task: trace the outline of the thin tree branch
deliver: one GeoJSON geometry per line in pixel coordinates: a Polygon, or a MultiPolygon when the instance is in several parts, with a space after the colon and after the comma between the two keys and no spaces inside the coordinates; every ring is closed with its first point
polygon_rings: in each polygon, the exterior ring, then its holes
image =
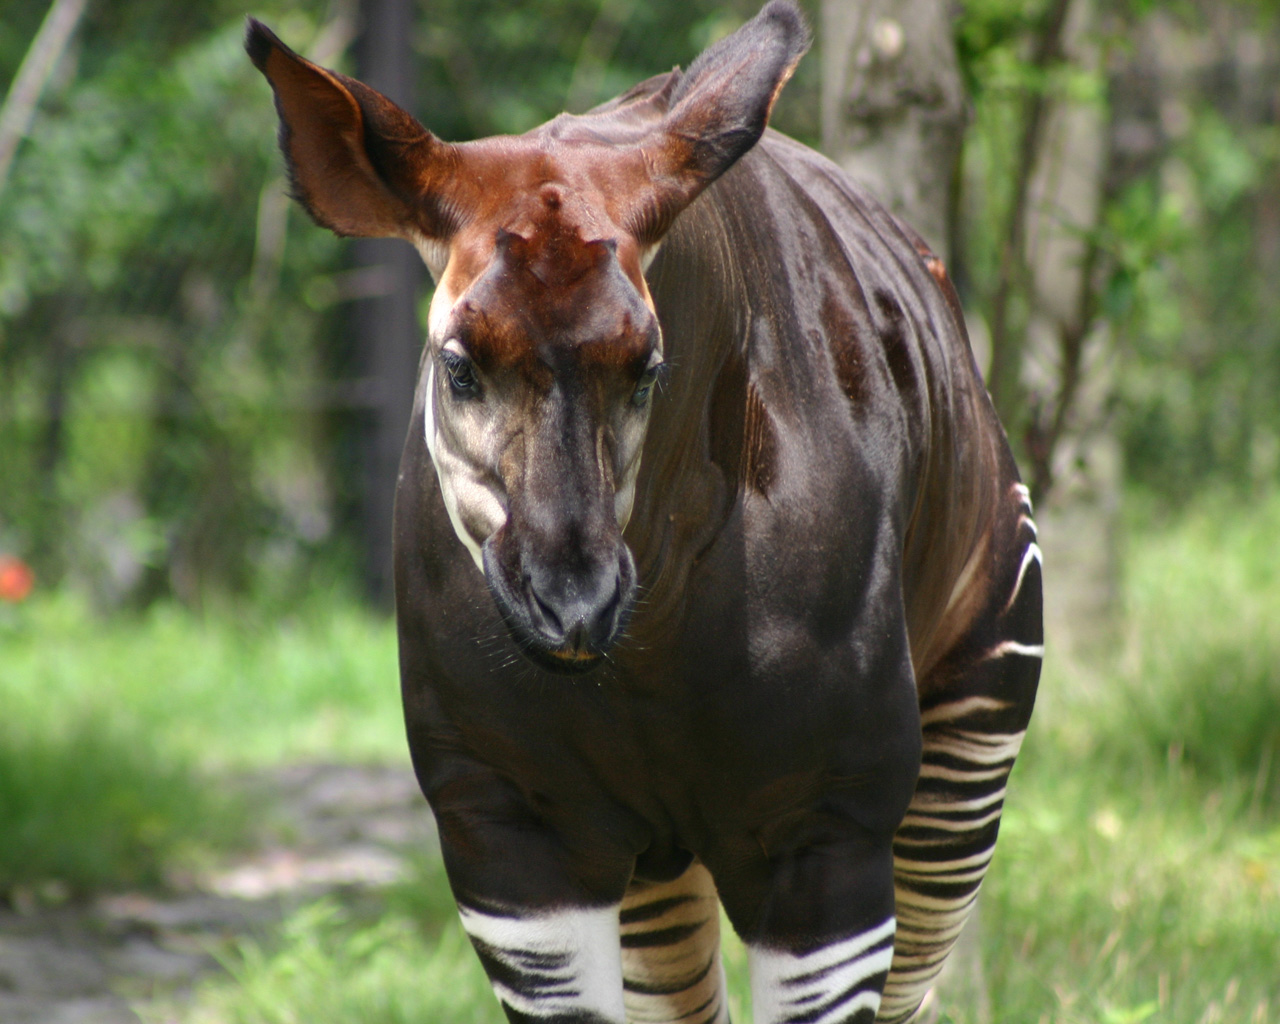
{"type": "MultiPolygon", "coordinates": [[[[1023,101],[1022,128],[1017,167],[1014,178],[1014,191],[1001,254],[999,281],[992,305],[991,332],[991,363],[988,385],[993,401],[1007,423],[1011,421],[1011,404],[1015,402],[1018,388],[1015,375],[1020,363],[1011,336],[1011,305],[1016,287],[1025,283],[1027,211],[1031,184],[1049,109],[1045,88],[1028,89],[1023,101]]],[[[1030,65],[1043,78],[1052,63],[1061,59],[1064,29],[1071,0],[1054,0],[1046,14],[1030,65]]]]}
{"type": "Polygon", "coordinates": [[[0,190],[4,187],[11,164],[19,144],[29,131],[40,98],[62,55],[65,51],[86,8],[87,0],[54,0],[22,62],[0,110],[0,190]]]}

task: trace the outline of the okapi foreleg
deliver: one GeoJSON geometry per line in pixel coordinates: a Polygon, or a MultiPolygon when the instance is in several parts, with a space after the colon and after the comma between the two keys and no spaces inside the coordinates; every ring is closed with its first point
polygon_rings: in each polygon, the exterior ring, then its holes
{"type": "Polygon", "coordinates": [[[458,901],[462,921],[507,1016],[515,1024],[622,1024],[626,1018],[622,998],[622,979],[616,907],[555,909],[531,912],[479,910],[458,901]]]}

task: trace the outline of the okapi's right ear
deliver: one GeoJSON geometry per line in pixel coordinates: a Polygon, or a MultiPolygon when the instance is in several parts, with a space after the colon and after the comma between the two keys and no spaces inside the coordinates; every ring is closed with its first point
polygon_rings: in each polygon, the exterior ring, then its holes
{"type": "Polygon", "coordinates": [[[305,60],[282,43],[265,25],[250,17],[244,43],[250,58],[272,86],[280,122],[279,143],[284,154],[294,195],[316,222],[340,235],[370,237],[397,236],[415,243],[446,240],[455,228],[446,214],[442,194],[454,162],[453,147],[436,139],[411,116],[374,89],[305,60]]]}

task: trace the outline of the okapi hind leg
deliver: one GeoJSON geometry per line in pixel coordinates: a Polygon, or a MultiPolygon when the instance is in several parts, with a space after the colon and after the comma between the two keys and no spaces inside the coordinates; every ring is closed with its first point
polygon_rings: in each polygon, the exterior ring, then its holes
{"type": "Polygon", "coordinates": [[[634,880],[628,888],[620,913],[624,998],[627,1024],[729,1024],[730,1020],[720,946],[719,900],[709,871],[696,861],[674,881],[658,883],[634,880]]]}
{"type": "Polygon", "coordinates": [[[1007,532],[1010,548],[985,609],[963,640],[940,662],[922,687],[923,762],[915,794],[894,841],[895,900],[898,923],[894,958],[876,1021],[893,1024],[914,1019],[970,914],[994,851],[1008,776],[1025,735],[1038,682],[1043,652],[1041,609],[1041,556],[1026,488],[1015,483],[1008,499],[1018,507],[1007,532]]]}

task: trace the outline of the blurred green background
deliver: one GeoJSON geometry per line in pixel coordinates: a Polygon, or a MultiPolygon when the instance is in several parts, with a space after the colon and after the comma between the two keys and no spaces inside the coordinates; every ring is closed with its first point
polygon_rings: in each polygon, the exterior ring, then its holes
{"type": "MultiPolygon", "coordinates": [[[[0,903],[14,908],[42,892],[72,904],[131,886],[163,894],[177,876],[256,842],[255,809],[228,780],[298,762],[405,763],[388,592],[389,491],[405,423],[404,367],[417,353],[377,324],[422,315],[430,283],[393,249],[352,245],[315,228],[286,197],[269,90],[241,50],[245,13],[262,18],[303,55],[379,83],[446,140],[525,130],[563,109],[579,111],[693,55],[755,13],[752,0],[592,0],[278,3],[5,0],[0,10],[0,620],[0,903]],[[405,18],[397,57],[371,24],[405,18]]],[[[943,1003],[943,1020],[1016,1022],[1280,1022],[1280,319],[1280,9],[1270,0],[1124,0],[972,0],[947,9],[966,101],[942,244],[1009,433],[1039,500],[1051,597],[1049,651],[1040,707],[1015,779],[981,918],[980,979],[943,1003]],[[1055,174],[1071,162],[1070,117],[1088,126],[1087,217],[1056,203],[1055,174]],[[1046,278],[1078,277],[1071,314],[1053,317],[1046,278]],[[1038,241],[1055,231],[1076,246],[1057,270],[1038,241]]],[[[437,864],[424,856],[418,875],[359,908],[328,902],[304,907],[268,937],[229,944],[221,954],[229,972],[164,1010],[138,1005],[157,1019],[263,1022],[497,1020],[496,1009],[451,916],[437,864]]],[[[824,145],[825,8],[811,0],[816,43],[781,100],[773,124],[812,145],[824,145]]],[[[737,1006],[746,1005],[741,948],[729,945],[737,1006]]]]}

